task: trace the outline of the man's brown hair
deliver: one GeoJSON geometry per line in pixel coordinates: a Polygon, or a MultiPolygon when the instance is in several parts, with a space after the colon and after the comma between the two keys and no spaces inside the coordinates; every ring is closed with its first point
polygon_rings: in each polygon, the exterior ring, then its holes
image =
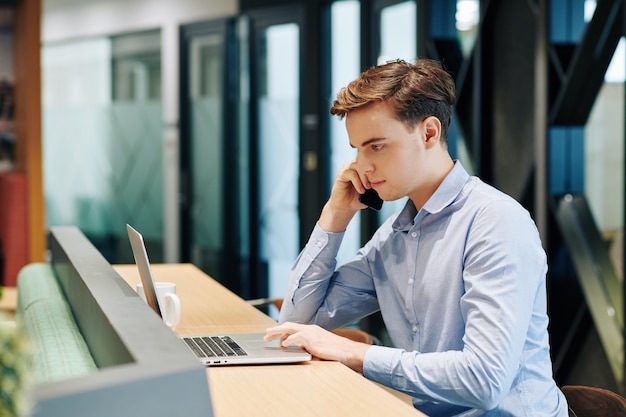
{"type": "Polygon", "coordinates": [[[330,110],[331,114],[343,118],[351,111],[364,107],[374,102],[387,102],[392,106],[398,120],[411,129],[427,117],[432,116],[437,117],[442,124],[441,141],[447,142],[448,129],[451,119],[452,107],[456,102],[454,80],[439,62],[429,59],[418,59],[414,64],[401,60],[393,61],[367,69],[356,79],[340,90],[330,110]]]}

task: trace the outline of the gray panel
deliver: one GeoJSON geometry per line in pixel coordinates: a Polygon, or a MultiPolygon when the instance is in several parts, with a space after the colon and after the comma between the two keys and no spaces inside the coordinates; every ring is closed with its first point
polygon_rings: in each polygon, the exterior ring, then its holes
{"type": "Polygon", "coordinates": [[[206,371],[184,345],[147,306],[76,227],[55,227],[51,229],[50,242],[53,268],[71,306],[78,325],[100,369],[94,374],[59,382],[36,385],[33,390],[33,397],[37,404],[33,416],[44,417],[78,415],[101,416],[170,416],[184,413],[188,416],[213,416],[206,371]]]}

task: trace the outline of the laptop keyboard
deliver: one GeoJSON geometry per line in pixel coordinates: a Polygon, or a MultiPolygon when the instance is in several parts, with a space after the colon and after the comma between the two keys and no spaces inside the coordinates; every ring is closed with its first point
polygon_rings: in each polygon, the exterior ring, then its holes
{"type": "Polygon", "coordinates": [[[226,356],[230,357],[235,356],[247,356],[247,354],[242,347],[235,342],[230,336],[212,336],[210,337],[187,337],[183,338],[188,347],[200,358],[207,357],[217,357],[226,356]]]}

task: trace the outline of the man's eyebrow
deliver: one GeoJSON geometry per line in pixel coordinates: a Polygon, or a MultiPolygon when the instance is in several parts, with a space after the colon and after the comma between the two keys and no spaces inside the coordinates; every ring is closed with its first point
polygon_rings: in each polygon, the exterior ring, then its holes
{"type": "MultiPolygon", "coordinates": [[[[377,142],[384,141],[387,139],[383,137],[376,137],[367,140],[360,145],[362,147],[364,147],[377,142]]],[[[357,147],[350,143],[350,147],[355,148],[357,147]]]]}

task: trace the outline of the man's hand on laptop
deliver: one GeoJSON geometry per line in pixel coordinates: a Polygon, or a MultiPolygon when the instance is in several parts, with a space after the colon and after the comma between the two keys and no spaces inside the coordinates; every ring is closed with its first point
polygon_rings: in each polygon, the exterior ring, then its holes
{"type": "Polygon", "coordinates": [[[366,352],[372,345],[353,341],[328,331],[316,325],[309,325],[287,322],[280,325],[273,327],[267,329],[264,341],[270,341],[280,337],[281,346],[298,346],[304,349],[314,356],[321,359],[339,361],[357,372],[362,372],[364,356],[366,352]]]}

